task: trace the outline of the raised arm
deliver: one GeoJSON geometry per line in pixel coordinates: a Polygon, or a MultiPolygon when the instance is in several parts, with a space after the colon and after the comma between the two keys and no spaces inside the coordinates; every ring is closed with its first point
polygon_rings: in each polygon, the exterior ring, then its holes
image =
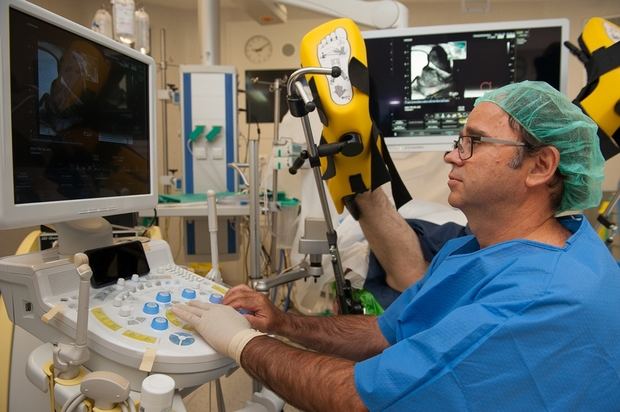
{"type": "Polygon", "coordinates": [[[373,316],[354,315],[323,317],[315,316],[301,316],[283,313],[270,302],[267,297],[250,289],[245,284],[231,289],[225,297],[223,303],[238,309],[243,308],[251,313],[245,315],[252,327],[261,331],[285,337],[310,349],[352,360],[362,360],[382,352],[388,345],[377,324],[377,319],[373,316]]]}
{"type": "Polygon", "coordinates": [[[356,196],[356,200],[361,212],[359,222],[372,250],[386,272],[386,283],[395,290],[402,291],[420,279],[426,271],[428,264],[424,258],[418,237],[396,210],[382,190],[371,191],[356,196]]]}

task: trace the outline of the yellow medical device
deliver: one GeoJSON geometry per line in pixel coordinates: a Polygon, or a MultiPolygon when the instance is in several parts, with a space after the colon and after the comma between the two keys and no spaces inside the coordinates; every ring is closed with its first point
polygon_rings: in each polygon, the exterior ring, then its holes
{"type": "Polygon", "coordinates": [[[598,133],[600,138],[602,152],[606,160],[620,152],[620,27],[603,18],[593,16],[586,24],[581,35],[578,39],[579,48],[566,41],[565,45],[584,63],[587,73],[587,83],[575,99],[574,103],[580,106],[584,112],[596,122],[599,127],[598,133]]]}
{"type": "Polygon", "coordinates": [[[300,53],[302,67],[341,68],[341,75],[336,77],[313,74],[306,75],[323,128],[320,144],[329,144],[349,142],[342,151],[321,157],[321,172],[338,212],[341,214],[345,205],[355,218],[359,215],[353,199],[357,194],[376,189],[388,181],[392,180],[392,190],[397,208],[411,199],[393,164],[379,131],[372,121],[369,110],[369,82],[365,44],[359,29],[352,20],[345,18],[330,21],[317,27],[305,35],[301,42],[300,53]]]}

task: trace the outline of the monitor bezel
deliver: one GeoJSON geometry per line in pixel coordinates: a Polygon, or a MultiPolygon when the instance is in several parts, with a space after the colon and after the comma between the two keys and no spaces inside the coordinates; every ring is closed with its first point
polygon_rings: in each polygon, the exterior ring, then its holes
{"type": "Polygon", "coordinates": [[[0,93],[2,105],[0,112],[0,178],[0,189],[2,193],[0,200],[0,229],[18,228],[95,217],[100,217],[154,208],[157,203],[157,152],[155,100],[156,92],[156,65],[152,58],[78,24],[40,7],[22,0],[0,0],[0,93]],[[12,156],[11,94],[10,71],[10,38],[9,11],[12,8],[84,38],[92,41],[146,64],[148,68],[149,97],[148,101],[149,121],[149,193],[136,195],[28,203],[16,205],[14,201],[13,161],[12,156]]]}
{"type": "MultiPolygon", "coordinates": [[[[569,20],[564,18],[523,20],[482,23],[458,24],[412,27],[364,31],[362,35],[364,39],[382,39],[429,35],[476,32],[481,31],[508,30],[538,28],[559,27],[561,32],[560,75],[560,92],[566,95],[568,84],[568,50],[563,46],[564,42],[569,40],[570,28],[569,20]]],[[[453,148],[453,142],[458,135],[443,135],[403,137],[384,135],[385,143],[390,152],[416,152],[437,151],[444,152],[453,148]]]]}

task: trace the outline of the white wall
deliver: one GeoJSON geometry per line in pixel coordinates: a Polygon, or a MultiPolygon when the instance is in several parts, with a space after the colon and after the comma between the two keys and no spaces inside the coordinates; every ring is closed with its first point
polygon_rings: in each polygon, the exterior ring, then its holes
{"type": "MultiPolygon", "coordinates": [[[[592,16],[620,16],[620,0],[610,0],[580,1],[576,0],[522,1],[491,1],[490,13],[462,13],[460,1],[412,1],[400,0],[409,6],[410,26],[420,26],[487,22],[552,18],[567,18],[570,22],[570,41],[576,44],[584,23],[592,16]]],[[[269,26],[261,26],[253,21],[242,20],[243,16],[238,13],[230,17],[223,13],[222,32],[223,47],[222,62],[236,66],[241,74],[248,69],[265,69],[297,67],[298,53],[291,57],[284,56],[281,52],[282,44],[289,43],[298,46],[301,39],[306,32],[329,19],[328,17],[305,18],[300,20],[291,20],[285,24],[269,26]],[[260,65],[250,63],[243,55],[243,47],[246,39],[255,34],[264,34],[272,40],[274,53],[270,60],[260,65]]],[[[582,64],[576,58],[569,56],[569,80],[567,94],[571,97],[576,96],[585,83],[585,71],[582,64]]],[[[605,173],[604,190],[615,190],[620,176],[620,155],[607,162],[605,173]]],[[[441,195],[432,184],[428,186],[431,193],[427,196],[426,191],[412,186],[411,190],[429,200],[438,200],[441,195]]],[[[262,153],[268,153],[272,130],[268,127],[261,127],[262,134],[265,138],[261,143],[262,153]]],[[[241,117],[239,131],[245,132],[248,128],[241,117]]],[[[424,155],[424,162],[430,161],[431,155],[424,155]]],[[[398,162],[404,165],[415,160],[398,162]]],[[[433,160],[441,161],[440,157],[435,156],[433,160]]]]}

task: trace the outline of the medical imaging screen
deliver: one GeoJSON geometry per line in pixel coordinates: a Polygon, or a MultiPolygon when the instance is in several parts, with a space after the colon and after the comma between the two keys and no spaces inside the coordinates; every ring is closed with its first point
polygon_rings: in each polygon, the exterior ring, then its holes
{"type": "Polygon", "coordinates": [[[371,113],[385,137],[408,137],[442,135],[456,135],[463,126],[476,98],[482,95],[485,91],[523,80],[544,80],[559,89],[560,77],[561,27],[548,27],[529,29],[417,35],[416,36],[366,39],[369,72],[371,81],[371,113]]]}
{"type": "Polygon", "coordinates": [[[10,8],[10,29],[11,117],[15,204],[150,194],[149,136],[149,102],[148,65],[16,10],[10,8]]]}
{"type": "Polygon", "coordinates": [[[295,69],[270,69],[266,70],[245,70],[246,123],[250,124],[263,123],[274,123],[275,101],[274,83],[276,79],[280,79],[279,100],[279,122],[288,111],[288,106],[286,96],[286,82],[295,69]]]}

